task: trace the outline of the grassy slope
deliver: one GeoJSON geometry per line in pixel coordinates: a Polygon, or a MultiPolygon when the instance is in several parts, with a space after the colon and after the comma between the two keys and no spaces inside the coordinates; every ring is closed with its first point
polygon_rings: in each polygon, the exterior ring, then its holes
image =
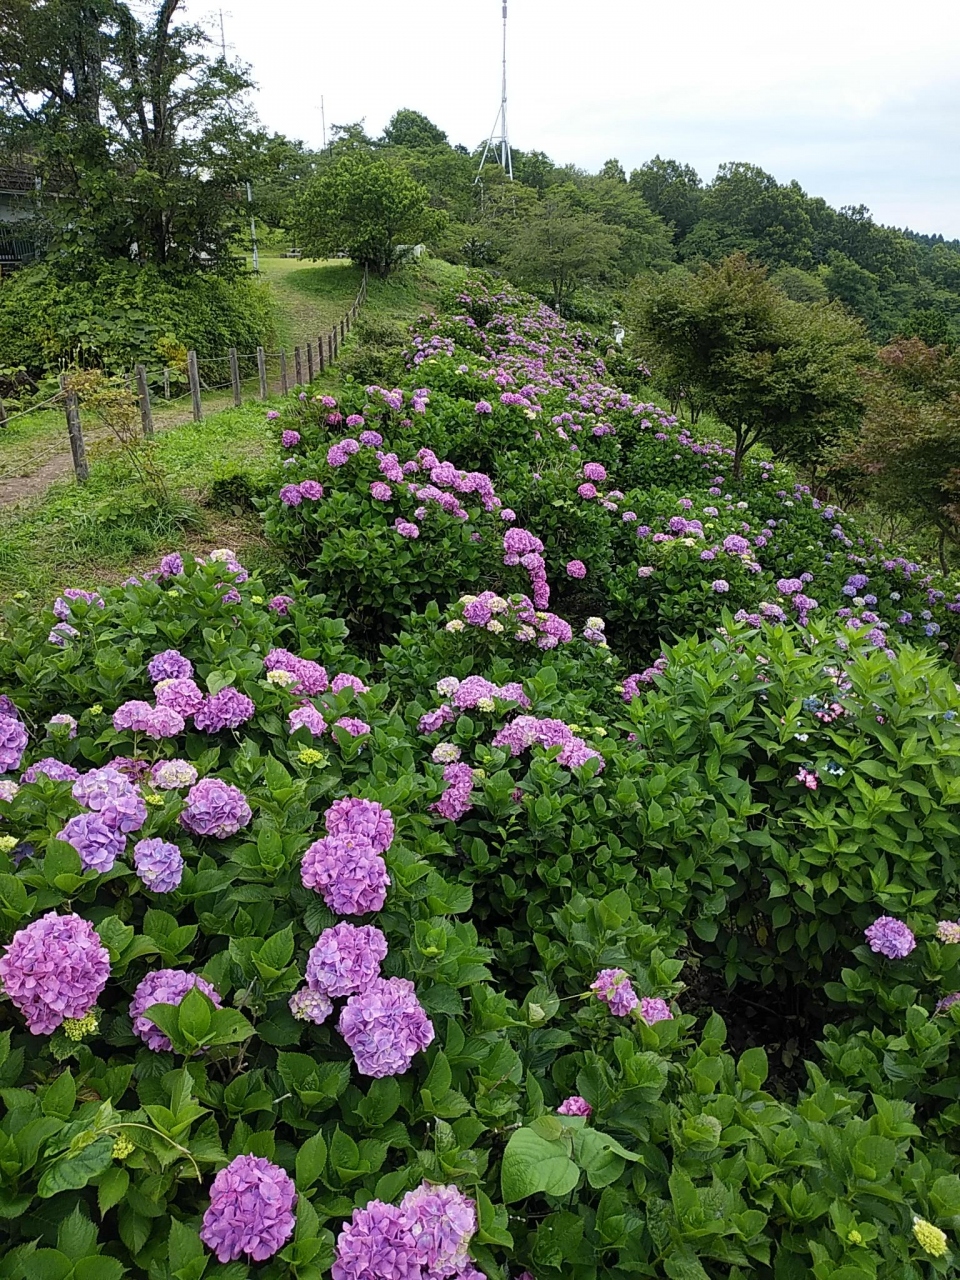
{"type": "MultiPolygon", "coordinates": [[[[152,451],[170,500],[150,507],[133,468],[106,440],[91,449],[91,481],[81,490],[69,478],[54,483],[40,499],[16,510],[0,510],[0,597],[21,589],[47,597],[64,585],[91,586],[126,576],[131,569],[155,564],[158,554],[174,549],[198,551],[224,545],[240,547],[269,567],[269,550],[259,537],[259,521],[255,515],[222,514],[201,505],[212,480],[241,469],[256,480],[269,470],[271,433],[265,422],[265,405],[255,402],[207,417],[200,425],[188,422],[158,434],[152,451]]],[[[267,258],[263,264],[285,318],[284,341],[297,336],[297,327],[306,323],[315,330],[340,315],[355,295],[357,272],[342,261],[321,265],[267,258]]],[[[442,290],[462,278],[461,270],[431,259],[387,281],[371,280],[366,315],[408,322],[434,303],[442,290]]],[[[0,439],[0,467],[17,452],[22,458],[43,444],[36,434],[25,430],[18,435],[0,439]]],[[[335,387],[335,371],[316,386],[335,387]]]]}

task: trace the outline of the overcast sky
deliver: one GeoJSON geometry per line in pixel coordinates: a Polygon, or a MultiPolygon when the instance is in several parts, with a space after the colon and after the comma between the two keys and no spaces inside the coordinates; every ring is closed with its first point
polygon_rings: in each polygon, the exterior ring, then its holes
{"type": "MultiPolygon", "coordinates": [[[[510,0],[508,129],[514,147],[544,150],[556,161],[594,170],[615,155],[628,171],[656,153],[692,164],[707,181],[724,161],[751,161],[835,205],[866,204],[879,222],[960,238],[960,29],[954,0],[928,0],[909,8],[876,0],[811,0],[787,6],[766,0],[692,0],[670,5],[655,0],[510,0]]],[[[501,0],[223,0],[228,48],[252,65],[259,85],[257,105],[266,126],[317,145],[322,141],[320,101],[324,97],[327,125],[364,119],[369,133],[378,134],[399,106],[421,110],[458,142],[472,148],[489,134],[500,101],[501,0]]],[[[204,0],[191,0],[193,14],[206,12],[204,0]]]]}

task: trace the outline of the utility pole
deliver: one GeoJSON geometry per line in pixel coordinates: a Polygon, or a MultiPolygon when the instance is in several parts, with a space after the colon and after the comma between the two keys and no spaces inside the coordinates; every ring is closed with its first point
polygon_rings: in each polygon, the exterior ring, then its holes
{"type": "Polygon", "coordinates": [[[326,150],[327,146],[327,135],[325,119],[325,111],[324,96],[321,94],[321,103],[320,105],[322,121],[323,145],[323,149],[326,150]]]}
{"type": "Polygon", "coordinates": [[[249,180],[246,183],[247,202],[251,209],[251,215],[250,220],[252,244],[253,270],[255,274],[259,275],[260,271],[257,238],[257,234],[255,217],[252,210],[253,201],[251,184],[249,180]]]}

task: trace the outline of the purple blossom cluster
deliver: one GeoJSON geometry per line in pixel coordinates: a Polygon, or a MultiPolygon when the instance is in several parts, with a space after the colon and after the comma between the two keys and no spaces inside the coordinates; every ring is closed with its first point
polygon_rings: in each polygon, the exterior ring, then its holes
{"type": "Polygon", "coordinates": [[[179,818],[181,825],[193,835],[220,838],[224,838],[236,833],[250,822],[252,813],[245,796],[239,789],[217,778],[205,778],[193,785],[187,794],[186,805],[179,818]]]}
{"type": "Polygon", "coordinates": [[[398,977],[387,978],[377,978],[362,990],[348,999],[340,1015],[338,1029],[351,1050],[358,1070],[361,1074],[377,1078],[406,1073],[416,1054],[427,1048],[434,1038],[434,1027],[419,1002],[412,982],[398,977]]]}
{"type": "Polygon", "coordinates": [[[25,1018],[30,1032],[35,1035],[52,1034],[65,1019],[82,1019],[94,1007],[110,976],[109,955],[90,923],[75,914],[60,915],[49,912],[16,932],[0,960],[0,977],[5,993],[25,1018]]]}
{"type": "Polygon", "coordinates": [[[466,764],[454,762],[447,764],[443,771],[443,778],[447,785],[440,799],[431,806],[432,810],[448,821],[458,822],[472,807],[471,799],[474,782],[472,769],[466,764]]]}
{"type": "Polygon", "coordinates": [[[445,1280],[456,1277],[460,1280],[482,1280],[481,1273],[474,1268],[468,1256],[469,1243],[477,1230],[478,1222],[475,1202],[464,1196],[456,1187],[425,1183],[407,1193],[398,1207],[374,1199],[353,1212],[351,1221],[345,1225],[338,1238],[336,1255],[331,1274],[333,1280],[445,1280]]]}
{"type": "Polygon", "coordinates": [[[137,985],[129,1007],[134,1033],[154,1052],[167,1052],[172,1050],[172,1042],[147,1016],[146,1011],[158,1004],[178,1006],[190,990],[197,987],[208,996],[216,1008],[221,1008],[221,1000],[215,988],[202,977],[184,970],[172,969],[163,969],[150,972],[137,985]]]}
{"type": "Polygon", "coordinates": [[[134,847],[134,868],[146,888],[155,893],[171,893],[179,887],[183,875],[184,861],[178,846],[158,838],[140,840],[134,847]]]}
{"type": "Polygon", "coordinates": [[[387,939],[375,925],[357,926],[343,922],[323,931],[308,955],[305,975],[308,988],[332,998],[347,996],[363,991],[380,975],[380,966],[387,954],[387,939]]]}
{"type": "Polygon", "coordinates": [[[200,1238],[214,1253],[221,1264],[236,1261],[244,1254],[254,1261],[262,1262],[276,1254],[292,1236],[296,1225],[294,1209],[297,1199],[294,1183],[285,1171],[262,1156],[240,1155],[217,1173],[211,1188],[211,1202],[203,1217],[200,1238]]]}
{"type": "Polygon", "coordinates": [[[619,1017],[625,1017],[637,1007],[639,1000],[626,972],[620,968],[600,970],[590,988],[601,1002],[607,1004],[613,1014],[619,1017]]]}
{"type": "Polygon", "coordinates": [[[0,714],[0,773],[19,769],[29,739],[26,729],[16,716],[0,714]]]}
{"type": "Polygon", "coordinates": [[[304,854],[301,869],[303,885],[321,894],[330,909],[340,915],[362,915],[382,909],[391,881],[383,859],[366,837],[347,833],[325,836],[311,844],[304,854]]]}
{"type": "Polygon", "coordinates": [[[550,590],[547,581],[545,562],[543,555],[544,547],[542,541],[522,528],[514,526],[506,531],[503,538],[503,563],[508,566],[521,565],[526,571],[530,580],[534,609],[545,610],[549,604],[550,590]]]}
{"type": "Polygon", "coordinates": [[[895,918],[887,916],[881,916],[864,931],[871,950],[889,959],[903,959],[916,948],[916,938],[908,926],[895,918]]]}
{"type": "Polygon", "coordinates": [[[314,661],[299,657],[282,648],[270,650],[264,659],[264,666],[267,671],[286,671],[295,677],[295,682],[289,686],[292,692],[308,697],[313,697],[326,691],[329,685],[326,669],[314,661]]]}
{"type": "Polygon", "coordinates": [[[170,706],[153,706],[145,701],[133,700],[123,704],[113,713],[113,727],[119,732],[128,731],[135,734],[142,733],[157,740],[169,737],[176,737],[184,731],[185,726],[184,717],[170,706]]]}
{"type": "Polygon", "coordinates": [[[255,704],[251,698],[228,685],[213,695],[206,697],[201,705],[194,714],[194,726],[198,729],[212,734],[227,729],[235,729],[250,720],[255,712],[255,704]]]}
{"type": "Polygon", "coordinates": [[[560,746],[557,763],[570,768],[579,768],[592,758],[599,762],[598,769],[603,770],[604,762],[600,753],[591,748],[564,723],[554,719],[539,719],[533,716],[526,715],[517,717],[504,726],[494,737],[492,745],[496,747],[505,747],[515,756],[537,744],[547,750],[560,746]]]}

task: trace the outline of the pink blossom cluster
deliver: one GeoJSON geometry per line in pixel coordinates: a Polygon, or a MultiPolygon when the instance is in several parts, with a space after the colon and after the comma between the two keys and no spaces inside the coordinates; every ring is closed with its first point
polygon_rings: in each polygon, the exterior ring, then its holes
{"type": "Polygon", "coordinates": [[[50,1034],[66,1019],[82,1019],[93,1007],[105,987],[110,974],[109,954],[90,923],[75,914],[60,915],[51,911],[16,932],[0,960],[0,977],[5,993],[24,1016],[29,1030],[33,1035],[50,1034]]]}
{"type": "Polygon", "coordinates": [[[665,656],[661,656],[649,667],[642,672],[632,674],[624,681],[622,697],[624,702],[629,702],[639,696],[641,691],[640,686],[652,684],[658,675],[662,675],[669,665],[669,661],[665,656]]]}
{"type": "Polygon", "coordinates": [[[538,610],[545,610],[549,602],[550,592],[547,580],[542,541],[524,529],[514,526],[506,531],[503,538],[504,564],[508,566],[520,565],[527,571],[532,589],[534,607],[538,610]]]}
{"type": "Polygon", "coordinates": [[[211,1202],[204,1215],[199,1237],[214,1253],[221,1264],[236,1261],[244,1254],[254,1261],[262,1262],[276,1254],[293,1235],[296,1223],[294,1212],[297,1196],[293,1181],[284,1170],[263,1157],[240,1155],[217,1173],[211,1188],[211,1202]]]}
{"type": "Polygon", "coordinates": [[[326,817],[328,835],[312,843],[304,854],[301,870],[302,884],[321,894],[331,910],[341,915],[361,915],[382,909],[391,881],[381,854],[386,851],[393,838],[392,816],[375,802],[347,796],[328,810],[326,817]]]}
{"type": "Polygon", "coordinates": [[[362,1208],[356,1209],[338,1237],[336,1257],[331,1274],[333,1280],[438,1280],[483,1280],[482,1274],[473,1265],[468,1255],[469,1244],[478,1227],[476,1204],[453,1186],[424,1183],[405,1195],[398,1207],[373,1198],[362,1208]]]}
{"type": "Polygon", "coordinates": [[[525,715],[517,717],[502,728],[493,739],[493,747],[506,747],[514,757],[535,745],[548,749],[560,746],[557,762],[566,767],[574,768],[581,767],[589,760],[596,759],[599,763],[598,768],[602,770],[605,763],[600,753],[590,748],[564,722],[553,719],[539,719],[535,716],[525,715]]]}
{"type": "Polygon", "coordinates": [[[472,770],[467,764],[454,762],[447,765],[443,771],[443,778],[447,786],[439,801],[431,805],[431,809],[446,820],[457,822],[472,808],[471,799],[474,779],[472,770]]]}
{"type": "Polygon", "coordinates": [[[208,996],[216,1008],[221,1008],[221,999],[215,988],[201,976],[180,969],[160,969],[148,973],[137,986],[130,1004],[129,1011],[134,1033],[154,1052],[169,1052],[172,1048],[171,1041],[146,1014],[153,1005],[161,1004],[179,1006],[188,992],[195,987],[208,996]]]}

